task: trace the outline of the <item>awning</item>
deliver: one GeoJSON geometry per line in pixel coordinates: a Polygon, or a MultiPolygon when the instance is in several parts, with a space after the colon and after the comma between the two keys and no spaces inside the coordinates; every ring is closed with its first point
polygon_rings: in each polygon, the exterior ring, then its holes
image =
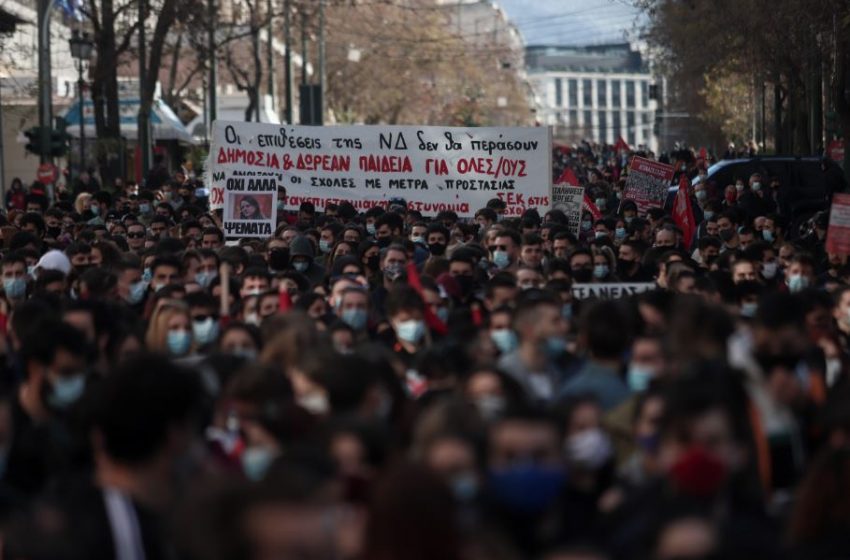
{"type": "MultiPolygon", "coordinates": [[[[195,140],[170,107],[162,99],[154,100],[150,117],[153,140],[176,140],[189,144],[196,144],[195,140]]],[[[120,124],[121,136],[129,140],[136,140],[138,136],[138,114],[140,103],[139,98],[119,99],[120,124]]],[[[67,133],[76,138],[80,137],[81,120],[79,102],[75,102],[64,115],[67,125],[67,133]]],[[[93,100],[87,100],[84,105],[85,121],[85,134],[87,138],[96,138],[93,100]]]]}

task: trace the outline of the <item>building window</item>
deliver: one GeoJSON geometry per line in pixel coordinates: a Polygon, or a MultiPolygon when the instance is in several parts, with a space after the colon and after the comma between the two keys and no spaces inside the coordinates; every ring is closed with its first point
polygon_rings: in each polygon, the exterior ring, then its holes
{"type": "Polygon", "coordinates": [[[650,113],[643,113],[642,118],[643,125],[644,124],[649,124],[650,122],[650,113]]]}
{"type": "Polygon", "coordinates": [[[641,94],[642,100],[641,104],[643,108],[648,107],[649,103],[649,82],[644,79],[641,83],[641,94]]]}
{"type": "Polygon", "coordinates": [[[612,116],[613,138],[618,139],[622,134],[621,120],[621,116],[619,111],[615,111],[612,116]]]}
{"type": "Polygon", "coordinates": [[[607,127],[608,129],[607,120],[607,111],[598,111],[598,128],[599,132],[598,137],[600,141],[605,141],[607,138],[607,127]]]}
{"type": "Polygon", "coordinates": [[[614,80],[611,82],[612,94],[612,108],[617,109],[621,108],[621,84],[620,80],[614,80]]]}
{"type": "Polygon", "coordinates": [[[626,82],[626,100],[628,108],[635,108],[635,82],[630,80],[626,82]]]}
{"type": "Polygon", "coordinates": [[[628,142],[630,146],[635,147],[636,145],[636,135],[635,130],[631,129],[628,132],[628,138],[627,142],[628,142]]]}
{"type": "Polygon", "coordinates": [[[585,110],[583,113],[583,120],[584,118],[583,126],[585,130],[590,130],[592,126],[592,112],[589,110],[585,110]]]}
{"type": "Polygon", "coordinates": [[[636,131],[636,121],[635,114],[632,110],[626,113],[627,121],[627,125],[628,143],[633,146],[635,145],[636,131]]]}
{"type": "Polygon", "coordinates": [[[592,107],[592,80],[586,79],[583,82],[583,107],[592,107]]]}
{"type": "Polygon", "coordinates": [[[568,97],[569,107],[577,107],[578,103],[577,98],[578,94],[577,89],[578,85],[576,79],[569,79],[567,83],[568,87],[568,97]]]}
{"type": "Polygon", "coordinates": [[[607,107],[607,82],[604,80],[597,80],[597,103],[598,107],[607,107]]]}
{"type": "Polygon", "coordinates": [[[574,109],[573,109],[569,111],[569,125],[575,128],[578,124],[578,111],[574,109]]]}
{"type": "Polygon", "coordinates": [[[559,107],[563,105],[562,79],[556,77],[555,82],[555,106],[559,107]]]}

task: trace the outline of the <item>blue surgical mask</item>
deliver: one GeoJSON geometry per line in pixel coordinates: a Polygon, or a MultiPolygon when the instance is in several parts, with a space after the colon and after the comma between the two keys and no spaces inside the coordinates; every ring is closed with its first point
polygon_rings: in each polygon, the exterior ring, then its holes
{"type": "Polygon", "coordinates": [[[330,252],[332,248],[331,244],[327,241],[323,239],[319,239],[319,247],[320,251],[324,254],[326,254],[330,252]]]}
{"type": "Polygon", "coordinates": [[[566,482],[565,472],[562,468],[543,466],[532,464],[521,464],[499,469],[492,469],[489,475],[489,488],[495,500],[505,507],[518,513],[526,515],[536,515],[545,512],[558,498],[566,482]]]}
{"type": "Polygon", "coordinates": [[[702,190],[698,190],[700,191],[696,191],[695,195],[697,199],[697,200],[701,201],[701,202],[706,200],[707,198],[707,193],[702,190]]]}
{"type": "Polygon", "coordinates": [[[395,325],[395,331],[398,338],[402,341],[412,344],[417,344],[423,337],[426,331],[424,322],[420,320],[410,320],[406,321],[400,322],[395,325]]]}
{"type": "Polygon", "coordinates": [[[195,280],[202,288],[207,289],[209,288],[213,280],[219,275],[215,272],[202,271],[195,273],[195,280]]]}
{"type": "Polygon", "coordinates": [[[219,324],[217,320],[212,317],[208,317],[202,321],[193,321],[193,335],[198,344],[202,346],[213,342],[218,338],[219,332],[219,324]]]}
{"type": "Polygon", "coordinates": [[[628,385],[632,392],[638,393],[644,391],[648,388],[651,381],[655,376],[654,371],[639,364],[631,363],[627,371],[626,380],[628,385]]]}
{"type": "Polygon", "coordinates": [[[85,389],[86,384],[85,375],[80,374],[70,376],[57,378],[52,384],[52,390],[48,398],[49,404],[56,408],[65,409],[78,400],[82,395],[85,389]]]}
{"type": "Polygon", "coordinates": [[[183,330],[173,330],[168,331],[166,341],[168,349],[171,355],[179,357],[186,355],[190,350],[192,342],[192,335],[190,332],[183,330]]]}
{"type": "Polygon", "coordinates": [[[627,233],[625,228],[624,228],[619,227],[615,229],[615,238],[618,239],[623,239],[626,237],[626,233],[627,233]]]}
{"type": "Polygon", "coordinates": [[[342,311],[341,320],[356,331],[362,330],[366,326],[368,319],[368,312],[363,309],[356,308],[352,309],[347,309],[342,311]]]}
{"type": "Polygon", "coordinates": [[[90,206],[90,210],[94,216],[99,216],[100,212],[100,207],[97,205],[94,205],[90,206]]]}
{"type": "Polygon", "coordinates": [[[557,336],[550,336],[545,341],[545,352],[552,358],[556,358],[562,355],[566,350],[566,342],[564,338],[557,336]]]}
{"type": "Polygon", "coordinates": [[[595,199],[595,204],[600,210],[604,208],[607,204],[607,199],[603,198],[599,198],[595,199]]]}
{"type": "Polygon", "coordinates": [[[414,236],[416,237],[411,237],[411,241],[414,243],[419,244],[425,244],[425,241],[424,237],[418,236],[414,236]]]}
{"type": "Polygon", "coordinates": [[[757,192],[761,190],[761,183],[759,182],[754,182],[751,187],[754,192],[757,192]]]}
{"type": "Polygon", "coordinates": [[[746,302],[741,304],[740,315],[746,318],[754,318],[757,312],[758,308],[758,304],[755,302],[746,302]]]}
{"type": "Polygon", "coordinates": [[[581,230],[586,232],[590,230],[593,226],[592,222],[590,221],[585,220],[581,222],[581,230]]]}
{"type": "Polygon", "coordinates": [[[572,303],[566,303],[562,305],[561,313],[562,317],[566,320],[571,320],[573,317],[573,307],[572,303]]]}
{"type": "Polygon", "coordinates": [[[609,265],[599,264],[601,265],[595,265],[593,271],[594,277],[601,280],[607,277],[610,271],[609,265]]]}
{"type": "Polygon", "coordinates": [[[795,293],[799,292],[809,287],[809,282],[808,278],[803,276],[799,274],[795,274],[788,277],[786,282],[790,292],[795,293]]]}
{"type": "Polygon", "coordinates": [[[6,296],[11,299],[18,299],[24,297],[26,294],[26,280],[23,278],[8,278],[3,280],[3,286],[6,296]]]}
{"type": "Polygon", "coordinates": [[[598,231],[594,234],[596,240],[603,239],[604,239],[608,237],[608,235],[606,232],[598,231]]]}
{"type": "Polygon", "coordinates": [[[302,273],[306,272],[309,267],[309,262],[301,260],[292,262],[293,267],[297,272],[302,273]]]}
{"type": "Polygon", "coordinates": [[[704,218],[706,221],[711,220],[714,216],[714,212],[709,210],[706,210],[703,212],[704,218]]]}
{"type": "Polygon", "coordinates": [[[152,272],[151,268],[144,268],[142,276],[142,280],[147,283],[150,283],[152,279],[152,272]]]}
{"type": "Polygon", "coordinates": [[[126,299],[127,303],[131,305],[135,305],[142,301],[146,292],[148,285],[143,279],[130,285],[129,293],[126,299]]]}
{"type": "Polygon", "coordinates": [[[439,307],[436,313],[437,317],[443,324],[447,324],[449,319],[449,309],[446,307],[439,307]]]}
{"type": "Polygon", "coordinates": [[[768,242],[772,243],[775,239],[775,237],[773,232],[774,231],[765,229],[766,230],[762,230],[762,236],[765,241],[768,242]]]}
{"type": "Polygon", "coordinates": [[[252,348],[237,348],[232,351],[231,355],[238,357],[250,362],[256,360],[257,356],[257,351],[252,348]]]}
{"type": "Polygon", "coordinates": [[[513,330],[505,328],[507,329],[497,329],[490,331],[490,338],[502,354],[507,354],[513,352],[518,346],[518,340],[516,334],[513,330]]]}
{"type": "Polygon", "coordinates": [[[509,254],[505,251],[497,250],[493,252],[493,262],[498,268],[502,269],[507,268],[510,264],[510,259],[509,254]]]}
{"type": "Polygon", "coordinates": [[[31,278],[35,279],[35,265],[32,265],[27,267],[27,276],[31,278]]]}
{"type": "Polygon", "coordinates": [[[149,204],[140,204],[139,206],[139,210],[140,214],[146,214],[150,213],[151,209],[151,205],[149,204]]]}
{"type": "Polygon", "coordinates": [[[271,448],[260,446],[253,446],[245,449],[242,453],[240,459],[245,476],[250,480],[255,482],[262,480],[276,458],[276,454],[271,448]]]}

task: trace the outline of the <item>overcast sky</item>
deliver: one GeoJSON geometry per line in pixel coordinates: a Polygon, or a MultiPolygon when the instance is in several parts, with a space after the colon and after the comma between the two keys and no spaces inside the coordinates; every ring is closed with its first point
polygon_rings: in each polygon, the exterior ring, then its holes
{"type": "Polygon", "coordinates": [[[498,0],[508,15],[520,29],[528,45],[540,44],[583,45],[624,40],[624,32],[631,31],[633,35],[638,11],[631,7],[627,0],[498,0]]]}

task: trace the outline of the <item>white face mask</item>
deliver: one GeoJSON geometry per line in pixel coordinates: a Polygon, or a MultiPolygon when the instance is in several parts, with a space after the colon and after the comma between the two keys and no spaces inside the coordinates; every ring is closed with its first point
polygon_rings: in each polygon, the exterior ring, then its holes
{"type": "Polygon", "coordinates": [[[778,265],[774,260],[773,262],[763,263],[762,272],[763,277],[767,279],[772,279],[776,276],[778,269],[778,265]]]}

